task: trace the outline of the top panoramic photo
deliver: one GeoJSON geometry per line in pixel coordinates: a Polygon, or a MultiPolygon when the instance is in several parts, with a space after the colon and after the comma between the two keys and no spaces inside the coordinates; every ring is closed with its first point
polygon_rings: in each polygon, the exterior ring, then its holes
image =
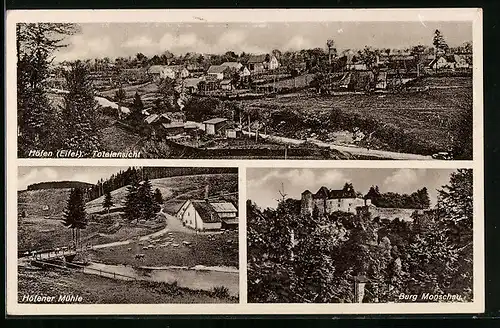
{"type": "Polygon", "coordinates": [[[471,21],[283,22],[255,23],[213,23],[200,21],[185,23],[16,23],[17,85],[17,153],[19,158],[116,158],[346,160],[472,160],[473,132],[473,30],[471,21]]]}

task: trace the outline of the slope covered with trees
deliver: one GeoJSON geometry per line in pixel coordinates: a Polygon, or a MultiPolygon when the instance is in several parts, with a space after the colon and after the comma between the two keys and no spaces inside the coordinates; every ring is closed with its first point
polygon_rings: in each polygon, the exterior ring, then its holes
{"type": "Polygon", "coordinates": [[[336,211],[326,217],[317,216],[317,212],[309,216],[300,215],[295,201],[289,199],[281,201],[276,210],[272,209],[262,210],[249,200],[247,206],[248,248],[248,302],[318,303],[355,302],[354,281],[362,277],[368,281],[362,302],[400,302],[398,296],[402,293],[409,295],[428,293],[434,295],[454,294],[462,297],[457,301],[472,301],[472,170],[459,170],[451,175],[449,184],[443,188],[437,209],[415,216],[413,222],[396,220],[384,222],[373,220],[367,212],[356,215],[336,211]]]}

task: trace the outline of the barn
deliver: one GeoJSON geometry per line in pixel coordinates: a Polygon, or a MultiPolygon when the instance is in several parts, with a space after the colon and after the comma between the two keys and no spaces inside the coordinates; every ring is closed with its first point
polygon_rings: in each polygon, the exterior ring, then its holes
{"type": "Polygon", "coordinates": [[[203,122],[205,129],[206,134],[213,135],[220,133],[222,129],[226,124],[227,120],[226,118],[212,118],[214,119],[207,120],[203,122]]]}

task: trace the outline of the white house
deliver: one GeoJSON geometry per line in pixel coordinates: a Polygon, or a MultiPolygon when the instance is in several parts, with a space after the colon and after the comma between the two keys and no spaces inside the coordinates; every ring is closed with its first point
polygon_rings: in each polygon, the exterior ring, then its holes
{"type": "Polygon", "coordinates": [[[147,71],[149,75],[158,78],[165,78],[176,79],[180,78],[183,79],[189,77],[190,73],[184,66],[180,65],[152,65],[147,71]]]}
{"type": "Polygon", "coordinates": [[[237,226],[238,222],[237,217],[237,210],[234,205],[228,202],[210,202],[207,200],[187,200],[180,208],[176,215],[182,222],[185,226],[198,231],[214,230],[218,230],[224,227],[228,228],[237,226]]]}
{"type": "Polygon", "coordinates": [[[218,65],[211,65],[206,73],[210,76],[214,77],[218,80],[222,80],[225,78],[229,77],[230,68],[228,66],[218,65]]]}
{"type": "Polygon", "coordinates": [[[269,54],[262,54],[260,55],[254,55],[250,56],[249,61],[248,59],[249,70],[254,73],[257,73],[262,72],[268,70],[273,70],[278,68],[279,66],[279,62],[275,55],[269,54]]]}

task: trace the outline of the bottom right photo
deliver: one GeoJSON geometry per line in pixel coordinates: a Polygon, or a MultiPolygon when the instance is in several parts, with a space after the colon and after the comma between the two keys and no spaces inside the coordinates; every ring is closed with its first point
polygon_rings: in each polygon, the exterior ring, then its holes
{"type": "Polygon", "coordinates": [[[447,169],[369,168],[344,169],[332,168],[249,168],[246,173],[247,179],[247,303],[332,303],[473,302],[473,169],[447,169]]]}

